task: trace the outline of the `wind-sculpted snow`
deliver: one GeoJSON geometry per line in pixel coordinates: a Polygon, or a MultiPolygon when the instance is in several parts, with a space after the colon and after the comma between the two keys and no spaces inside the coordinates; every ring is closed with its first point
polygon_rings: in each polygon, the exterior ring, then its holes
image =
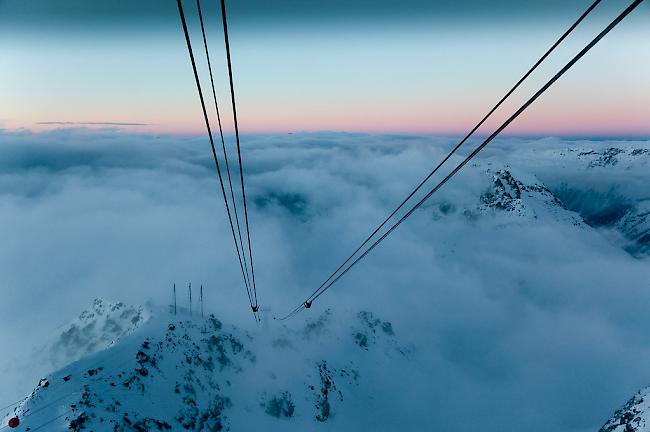
{"type": "MultiPolygon", "coordinates": [[[[375,317],[371,312],[363,311],[353,316],[354,328],[340,335],[332,325],[332,313],[328,311],[301,329],[291,330],[283,326],[267,328],[255,335],[223,323],[213,315],[205,319],[162,314],[105,350],[70,365],[42,380],[26,400],[5,417],[16,416],[21,419],[24,430],[37,430],[44,427],[48,430],[145,431],[184,430],[198,431],[249,430],[255,427],[265,430],[310,430],[316,424],[333,422],[343,430],[358,406],[381,395],[370,389],[381,387],[381,370],[408,370],[409,357],[413,350],[401,346],[391,323],[375,317]],[[314,356],[314,346],[334,341],[346,347],[347,356],[330,355],[314,356]],[[283,357],[283,367],[278,367],[277,356],[283,357]],[[273,334],[282,334],[282,339],[273,338],[273,334]]],[[[363,414],[384,417],[393,407],[381,403],[376,406],[377,412],[363,414]]]]}

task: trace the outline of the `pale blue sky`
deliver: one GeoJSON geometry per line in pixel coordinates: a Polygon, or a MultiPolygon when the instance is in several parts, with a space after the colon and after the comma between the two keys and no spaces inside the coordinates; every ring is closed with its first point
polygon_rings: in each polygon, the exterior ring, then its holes
{"type": "MultiPolygon", "coordinates": [[[[242,128],[251,131],[338,130],[440,133],[460,133],[471,127],[579,15],[590,2],[559,2],[495,3],[491,10],[472,1],[465,4],[408,1],[393,21],[388,19],[386,3],[350,2],[348,7],[323,8],[321,2],[280,2],[276,10],[250,0],[232,3],[231,41],[242,128]]],[[[174,2],[93,2],[93,7],[71,0],[60,0],[58,8],[34,7],[42,2],[7,0],[0,4],[0,49],[4,53],[0,75],[4,103],[0,109],[0,122],[5,127],[41,128],[40,121],[88,122],[97,121],[148,123],[150,130],[169,132],[202,132],[202,123],[196,93],[174,2]]],[[[647,135],[650,131],[648,108],[650,101],[650,38],[648,4],[644,4],[594,49],[511,128],[510,132],[544,134],[647,135]]],[[[495,122],[511,112],[628,4],[611,0],[602,2],[582,26],[497,116],[495,122]]],[[[216,2],[204,3],[221,107],[228,115],[222,32],[218,28],[216,2]]],[[[197,56],[203,60],[194,2],[185,2],[197,56]]],[[[204,86],[209,83],[203,66],[204,86]]]]}

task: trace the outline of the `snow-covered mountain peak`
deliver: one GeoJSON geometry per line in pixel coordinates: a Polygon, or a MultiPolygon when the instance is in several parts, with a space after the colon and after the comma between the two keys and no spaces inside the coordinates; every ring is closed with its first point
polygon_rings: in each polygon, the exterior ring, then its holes
{"type": "Polygon", "coordinates": [[[130,306],[120,302],[114,303],[99,298],[94,300],[90,308],[82,312],[76,319],[64,326],[62,330],[55,340],[47,349],[51,357],[51,362],[54,367],[59,367],[105,348],[118,339],[132,332],[147,321],[150,317],[150,313],[142,306],[130,306]]]}
{"type": "Polygon", "coordinates": [[[600,150],[583,150],[578,153],[578,159],[588,160],[587,168],[592,168],[613,166],[622,163],[628,167],[634,164],[647,164],[650,159],[650,149],[646,148],[638,148],[624,149],[612,147],[600,150]]]}
{"type": "Polygon", "coordinates": [[[621,409],[617,410],[613,416],[606,422],[599,432],[646,432],[650,431],[650,387],[646,387],[635,394],[621,409]]]}
{"type": "Polygon", "coordinates": [[[226,325],[214,316],[206,318],[157,314],[146,323],[108,348],[69,365],[41,381],[25,401],[5,416],[5,424],[12,416],[20,419],[23,430],[89,430],[132,431],[175,430],[248,430],[254,425],[266,430],[310,430],[317,424],[328,422],[341,427],[352,422],[359,422],[358,407],[363,405],[381,421],[390,421],[392,405],[386,398],[375,398],[379,394],[389,394],[396,382],[385,376],[386,370],[398,370],[407,375],[415,370],[409,365],[415,348],[402,345],[392,324],[367,311],[333,319],[333,312],[325,311],[298,328],[290,329],[284,326],[262,327],[251,333],[234,326],[226,325]]]}
{"type": "Polygon", "coordinates": [[[560,200],[540,181],[532,175],[514,175],[510,170],[500,169],[495,171],[487,170],[492,177],[488,190],[480,197],[479,211],[484,213],[490,210],[507,212],[525,219],[535,219],[539,218],[565,222],[575,225],[581,225],[584,221],[576,214],[568,210],[560,200]]]}

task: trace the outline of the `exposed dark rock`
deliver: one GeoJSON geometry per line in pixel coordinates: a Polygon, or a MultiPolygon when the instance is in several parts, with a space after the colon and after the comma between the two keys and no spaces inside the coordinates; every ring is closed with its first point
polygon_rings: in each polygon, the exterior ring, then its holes
{"type": "Polygon", "coordinates": [[[295,410],[295,405],[292,400],[290,392],[285,391],[277,395],[272,397],[263,404],[266,413],[271,416],[278,418],[285,417],[289,418],[293,417],[295,410]]]}

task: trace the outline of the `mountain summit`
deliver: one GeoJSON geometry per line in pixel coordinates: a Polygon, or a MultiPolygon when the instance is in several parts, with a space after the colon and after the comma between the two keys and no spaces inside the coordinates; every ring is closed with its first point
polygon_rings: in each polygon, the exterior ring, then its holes
{"type": "Polygon", "coordinates": [[[255,425],[265,430],[310,430],[317,424],[335,424],[338,429],[364,421],[371,425],[378,421],[390,421],[393,399],[377,396],[391,393],[387,387],[395,384],[383,376],[387,370],[408,371],[414,348],[401,345],[392,324],[364,311],[352,315],[351,327],[342,327],[334,320],[331,312],[327,311],[303,327],[291,330],[284,326],[263,329],[256,337],[236,327],[226,325],[213,315],[207,318],[170,315],[160,312],[130,334],[122,337],[103,351],[88,356],[42,379],[30,395],[4,418],[3,425],[14,417],[21,420],[20,430],[80,430],[133,431],[189,430],[200,431],[246,430],[255,425]],[[357,415],[362,406],[369,417],[357,415]],[[339,345],[337,351],[322,347],[339,345]],[[343,347],[347,356],[339,355],[343,347]]]}

